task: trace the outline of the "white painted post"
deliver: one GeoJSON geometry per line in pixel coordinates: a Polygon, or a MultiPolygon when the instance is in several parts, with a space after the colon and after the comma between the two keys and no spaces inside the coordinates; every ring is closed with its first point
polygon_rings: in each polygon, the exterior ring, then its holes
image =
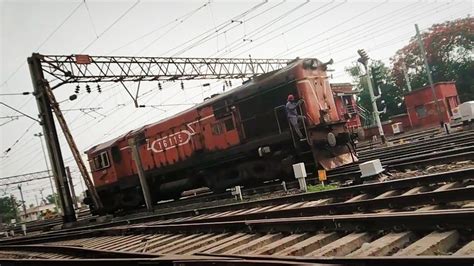
{"type": "Polygon", "coordinates": [[[243,199],[242,193],[241,191],[241,187],[239,186],[235,186],[232,190],[232,195],[233,195],[237,198],[235,199],[240,199],[241,202],[243,199]]]}
{"type": "Polygon", "coordinates": [[[306,181],[305,179],[307,175],[304,163],[296,163],[298,164],[293,164],[293,168],[295,177],[298,181],[299,182],[300,190],[307,192],[307,186],[306,181]]]}
{"type": "Polygon", "coordinates": [[[24,235],[25,237],[27,233],[26,230],[26,224],[22,224],[21,227],[24,235]]]}
{"type": "Polygon", "coordinates": [[[285,192],[288,192],[286,185],[286,182],[284,181],[282,181],[281,185],[282,185],[285,192]]]}

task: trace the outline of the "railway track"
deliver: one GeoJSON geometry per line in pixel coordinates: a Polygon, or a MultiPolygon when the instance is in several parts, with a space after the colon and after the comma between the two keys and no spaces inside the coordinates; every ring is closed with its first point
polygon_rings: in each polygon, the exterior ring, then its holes
{"type": "MultiPolygon", "coordinates": [[[[375,157],[382,157],[386,168],[392,169],[396,166],[400,167],[413,165],[415,163],[422,164],[424,160],[430,161],[434,158],[429,158],[434,152],[445,161],[452,161],[465,155],[469,157],[474,152],[471,152],[472,146],[463,147],[463,144],[470,143],[474,143],[474,131],[467,131],[465,132],[455,133],[448,136],[441,136],[427,140],[422,143],[413,143],[391,147],[382,148],[373,150],[375,157]],[[406,151],[417,151],[415,155],[403,158],[398,158],[400,153],[404,154],[406,151]],[[421,159],[417,160],[418,156],[428,156],[429,159],[421,159]],[[437,146],[434,148],[428,148],[433,146],[437,146]]],[[[228,205],[235,202],[234,198],[228,193],[219,194],[205,193],[206,194],[170,202],[166,202],[157,206],[155,212],[166,213],[171,213],[182,210],[190,210],[199,209],[221,205],[228,205]]],[[[283,187],[280,183],[275,183],[262,186],[242,190],[245,197],[250,199],[267,195],[270,197],[275,193],[279,193],[284,196],[283,187]]],[[[329,179],[342,181],[355,175],[359,174],[358,167],[354,165],[334,171],[329,172],[329,179]]],[[[59,219],[55,220],[27,225],[28,234],[35,234],[45,230],[48,231],[62,223],[59,219]]],[[[139,210],[134,214],[130,214],[114,219],[119,221],[139,219],[143,214],[139,210]]],[[[297,182],[286,182],[286,189],[295,191],[298,187],[297,182]]],[[[369,154],[362,153],[362,160],[372,159],[369,154]]],[[[92,225],[98,217],[88,217],[84,222],[92,221],[92,225]]],[[[309,184],[317,184],[319,183],[315,178],[307,180],[309,184]]],[[[19,226],[15,232],[20,233],[21,229],[19,226]]]]}
{"type": "MultiPolygon", "coordinates": [[[[472,231],[474,227],[474,190],[472,186],[474,169],[447,173],[344,188],[330,191],[289,196],[282,198],[195,210],[156,215],[120,223],[113,223],[21,239],[13,239],[0,242],[0,251],[28,252],[22,250],[27,249],[45,253],[71,248],[81,248],[98,252],[124,252],[124,256],[133,256],[129,252],[156,256],[204,256],[208,259],[214,256],[220,260],[237,259],[242,261],[255,260],[260,261],[304,263],[340,263],[345,264],[381,262],[391,263],[410,260],[426,263],[435,261],[460,262],[473,255],[474,245],[472,231]]],[[[53,252],[53,256],[63,256],[53,252]]]]}
{"type": "Polygon", "coordinates": [[[408,167],[432,165],[438,163],[445,163],[460,160],[470,160],[474,159],[474,131],[463,131],[446,135],[442,135],[416,142],[409,143],[388,147],[383,147],[375,149],[367,150],[360,152],[358,156],[359,162],[334,169],[328,172],[328,177],[332,179],[341,180],[345,180],[360,176],[358,165],[361,162],[367,161],[375,159],[380,159],[384,167],[391,170],[400,170],[408,167]]]}

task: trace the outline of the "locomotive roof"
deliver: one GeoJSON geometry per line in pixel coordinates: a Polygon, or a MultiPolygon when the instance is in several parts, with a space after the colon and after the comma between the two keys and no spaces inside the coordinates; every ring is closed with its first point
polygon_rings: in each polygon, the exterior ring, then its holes
{"type": "Polygon", "coordinates": [[[123,134],[116,138],[94,146],[85,152],[86,154],[93,153],[112,147],[115,143],[128,137],[139,133],[148,128],[152,127],[157,124],[162,123],[165,121],[170,120],[194,109],[200,109],[226,98],[231,97],[234,99],[241,99],[253,94],[263,87],[269,87],[293,80],[294,76],[291,72],[295,67],[311,59],[310,64],[322,64],[318,59],[313,58],[303,59],[297,58],[288,62],[288,63],[285,67],[259,75],[245,82],[241,85],[233,89],[218,95],[173,115],[159,120],[159,121],[149,124],[123,134]]]}

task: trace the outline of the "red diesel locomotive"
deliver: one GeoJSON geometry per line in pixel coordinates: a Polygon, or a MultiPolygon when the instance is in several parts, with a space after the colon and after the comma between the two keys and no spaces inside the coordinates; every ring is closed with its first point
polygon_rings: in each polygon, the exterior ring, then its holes
{"type": "Polygon", "coordinates": [[[231,186],[242,184],[246,185],[267,180],[292,178],[292,163],[305,162],[310,173],[319,168],[330,169],[343,164],[349,163],[356,159],[351,152],[351,136],[347,130],[345,119],[338,116],[332,93],[326,72],[327,65],[316,59],[294,59],[284,68],[255,77],[239,87],[211,98],[196,106],[158,122],[127,133],[115,139],[95,146],[86,152],[88,156],[96,189],[107,212],[136,207],[144,203],[135,163],[128,142],[129,138],[135,138],[139,144],[139,152],[154,202],[161,199],[178,198],[183,191],[195,188],[206,186],[215,191],[221,191],[231,186]],[[284,105],[289,94],[303,100],[298,113],[306,117],[300,128],[307,138],[302,142],[289,125],[284,105]]]}

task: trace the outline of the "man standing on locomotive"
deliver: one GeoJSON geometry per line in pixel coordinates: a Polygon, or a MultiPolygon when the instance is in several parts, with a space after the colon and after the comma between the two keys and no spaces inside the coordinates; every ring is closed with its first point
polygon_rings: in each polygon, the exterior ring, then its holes
{"type": "Polygon", "coordinates": [[[296,103],[293,94],[289,94],[287,100],[286,107],[286,111],[288,119],[292,127],[300,138],[300,141],[304,141],[305,139],[300,129],[299,123],[300,119],[303,122],[305,117],[301,115],[298,115],[297,110],[298,106],[302,104],[302,100],[298,100],[296,103]]]}

